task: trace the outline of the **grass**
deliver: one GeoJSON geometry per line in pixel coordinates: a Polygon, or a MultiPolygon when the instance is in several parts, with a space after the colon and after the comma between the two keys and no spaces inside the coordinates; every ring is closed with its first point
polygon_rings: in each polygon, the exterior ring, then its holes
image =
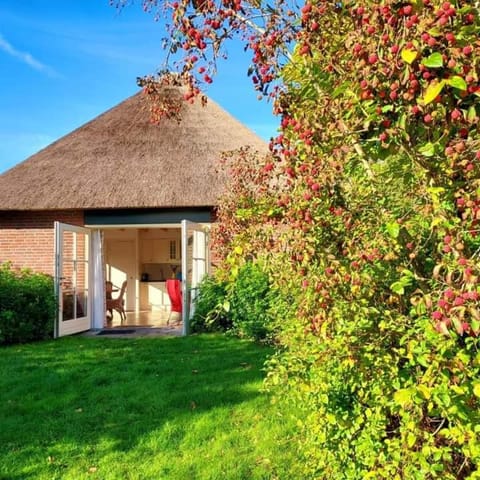
{"type": "Polygon", "coordinates": [[[0,349],[0,480],[36,479],[116,479],[221,480],[290,479],[289,466],[293,450],[289,434],[289,420],[272,406],[268,395],[261,392],[263,363],[270,352],[267,348],[221,335],[201,335],[184,338],[151,338],[123,339],[76,337],[0,349]]]}

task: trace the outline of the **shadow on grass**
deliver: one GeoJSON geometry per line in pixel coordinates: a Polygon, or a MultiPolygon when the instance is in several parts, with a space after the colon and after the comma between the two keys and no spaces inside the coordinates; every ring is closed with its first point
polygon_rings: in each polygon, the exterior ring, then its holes
{"type": "Polygon", "coordinates": [[[194,418],[207,412],[246,402],[259,395],[263,363],[270,351],[257,345],[218,335],[201,335],[184,338],[157,338],[115,339],[76,337],[28,345],[14,346],[0,349],[0,426],[0,443],[3,447],[0,459],[0,478],[8,471],[8,478],[35,478],[35,472],[25,473],[17,477],[12,459],[18,451],[18,467],[25,463],[21,457],[42,456],[41,463],[68,450],[95,449],[95,445],[108,443],[110,451],[127,452],[152,433],[163,432],[169,442],[178,443],[194,418]],[[7,463],[1,461],[4,453],[11,455],[7,463]],[[173,434],[168,427],[173,421],[175,425],[173,434]]]}

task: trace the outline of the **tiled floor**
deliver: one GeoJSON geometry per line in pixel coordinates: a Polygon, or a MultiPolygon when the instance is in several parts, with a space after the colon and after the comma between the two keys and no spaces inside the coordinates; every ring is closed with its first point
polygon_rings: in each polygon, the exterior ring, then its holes
{"type": "MultiPolygon", "coordinates": [[[[169,312],[163,311],[142,311],[138,312],[127,312],[127,319],[122,324],[120,316],[117,312],[114,312],[112,322],[107,322],[106,326],[114,328],[117,327],[133,326],[154,327],[166,326],[169,316],[169,312]]],[[[179,319],[171,318],[171,323],[174,323],[179,319]]]]}
{"type": "MultiPolygon", "coordinates": [[[[182,336],[182,326],[181,319],[172,315],[168,325],[169,312],[157,311],[142,311],[140,312],[127,312],[127,320],[121,323],[120,315],[115,312],[111,323],[106,322],[104,329],[111,329],[111,336],[120,337],[124,337],[151,336],[155,335],[160,336],[168,335],[173,336],[182,336]],[[122,329],[134,329],[135,331],[130,334],[117,335],[115,332],[122,329]]],[[[86,335],[95,335],[99,332],[91,331],[86,335]]]]}

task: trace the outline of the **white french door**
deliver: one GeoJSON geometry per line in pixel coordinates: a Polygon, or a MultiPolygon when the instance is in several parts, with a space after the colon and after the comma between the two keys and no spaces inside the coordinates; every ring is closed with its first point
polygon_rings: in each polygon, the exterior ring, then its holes
{"type": "Polygon", "coordinates": [[[205,275],[209,273],[208,228],[199,224],[186,220],[182,220],[181,225],[182,263],[182,311],[183,335],[189,334],[189,326],[190,320],[194,312],[194,304],[198,289],[198,285],[205,275]]]}
{"type": "Polygon", "coordinates": [[[91,254],[91,245],[90,230],[86,228],[55,222],[55,289],[58,305],[58,312],[55,324],[54,337],[60,337],[88,330],[91,328],[91,303],[90,293],[89,262],[91,254]]]}

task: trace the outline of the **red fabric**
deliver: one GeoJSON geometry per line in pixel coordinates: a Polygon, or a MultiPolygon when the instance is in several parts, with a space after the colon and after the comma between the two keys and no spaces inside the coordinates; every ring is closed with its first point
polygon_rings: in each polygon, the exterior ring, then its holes
{"type": "Polygon", "coordinates": [[[180,280],[176,279],[168,279],[166,283],[167,292],[169,296],[171,305],[171,311],[181,313],[182,311],[182,301],[181,284],[180,280]]]}

